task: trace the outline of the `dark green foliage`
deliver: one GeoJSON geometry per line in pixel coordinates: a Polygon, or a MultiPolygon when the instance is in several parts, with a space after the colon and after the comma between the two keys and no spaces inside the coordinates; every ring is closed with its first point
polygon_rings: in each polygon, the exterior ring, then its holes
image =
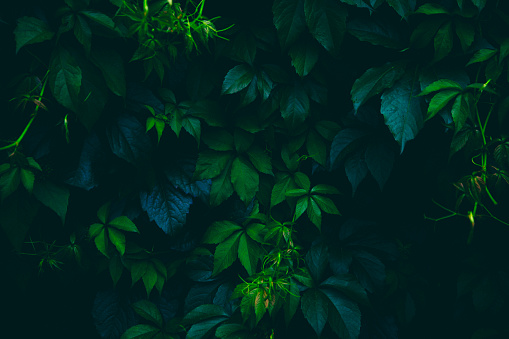
{"type": "Polygon", "coordinates": [[[15,332],[17,337],[157,339],[184,338],[507,338],[509,209],[509,9],[503,0],[276,0],[267,2],[134,0],[62,0],[54,2],[11,2],[0,20],[5,55],[0,124],[0,224],[6,300],[5,333],[15,332]]]}

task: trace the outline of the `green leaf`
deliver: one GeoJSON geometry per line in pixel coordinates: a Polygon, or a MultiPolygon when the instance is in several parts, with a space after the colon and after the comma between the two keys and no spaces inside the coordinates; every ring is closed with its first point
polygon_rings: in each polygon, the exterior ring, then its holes
{"type": "Polygon", "coordinates": [[[304,316],[319,337],[320,336],[326,323],[328,316],[328,301],[326,296],[319,290],[315,288],[311,288],[305,292],[301,298],[301,308],[304,316]]]}
{"type": "Polygon", "coordinates": [[[100,207],[97,213],[97,216],[100,221],[104,224],[106,223],[109,215],[110,207],[110,202],[107,202],[100,207]]]}
{"type": "Polygon", "coordinates": [[[466,22],[465,21],[461,19],[457,19],[456,21],[455,19],[455,28],[456,34],[458,37],[460,41],[462,48],[462,49],[465,53],[470,46],[471,46],[474,41],[475,35],[475,27],[473,24],[466,22]]]}
{"type": "Polygon", "coordinates": [[[411,46],[415,48],[423,48],[428,45],[436,34],[439,29],[446,20],[446,18],[442,16],[438,17],[434,16],[428,18],[420,23],[418,25],[413,31],[410,38],[411,46]]]}
{"type": "Polygon", "coordinates": [[[448,14],[448,12],[446,9],[439,5],[434,3],[426,3],[419,7],[415,12],[415,13],[419,13],[429,15],[444,14],[448,14]]]}
{"type": "Polygon", "coordinates": [[[164,121],[157,119],[156,118],[154,122],[155,124],[158,139],[158,143],[159,143],[163,133],[164,129],[166,125],[164,121]]]}
{"type": "Polygon", "coordinates": [[[227,165],[231,158],[231,154],[228,152],[204,151],[205,152],[200,152],[198,158],[194,175],[194,179],[200,180],[214,178],[220,175],[228,167],[227,165]]]}
{"type": "Polygon", "coordinates": [[[109,255],[107,250],[108,246],[108,242],[106,234],[106,229],[102,228],[99,233],[94,239],[95,244],[97,248],[102,254],[108,258],[109,258],[109,255]]]}
{"type": "Polygon", "coordinates": [[[316,45],[314,44],[312,40],[306,38],[302,41],[298,43],[292,45],[288,52],[292,60],[292,64],[296,71],[299,76],[303,77],[309,74],[309,73],[313,68],[318,60],[319,52],[316,45]]]}
{"type": "Polygon", "coordinates": [[[274,86],[273,82],[269,76],[265,71],[258,71],[256,75],[257,77],[257,83],[256,81],[257,88],[259,93],[262,98],[262,102],[268,99],[271,93],[274,86]]]}
{"type": "Polygon", "coordinates": [[[285,196],[288,197],[299,197],[305,195],[307,195],[308,191],[304,189],[300,188],[298,189],[291,189],[286,191],[285,196]]]}
{"type": "Polygon", "coordinates": [[[328,266],[328,249],[326,245],[322,243],[318,243],[313,245],[312,245],[305,258],[306,265],[311,276],[315,284],[318,284],[323,278],[323,276],[328,266]]]}
{"type": "Polygon", "coordinates": [[[312,195],[311,200],[315,202],[322,211],[327,213],[330,214],[340,215],[340,213],[332,200],[329,198],[318,195],[312,195]]]}
{"type": "Polygon", "coordinates": [[[224,79],[222,86],[221,94],[231,94],[236,93],[247,87],[253,79],[255,75],[255,73],[252,67],[246,64],[242,64],[234,67],[228,72],[224,79]]]}
{"type": "Polygon", "coordinates": [[[434,95],[429,104],[428,109],[426,120],[428,120],[432,118],[450,102],[455,97],[461,93],[457,90],[446,90],[438,93],[434,95]]]}
{"type": "Polygon", "coordinates": [[[387,0],[387,2],[401,17],[406,19],[415,9],[416,4],[416,0],[387,0]]]}
{"type": "Polygon", "coordinates": [[[122,231],[133,232],[139,233],[139,232],[136,226],[128,217],[124,216],[119,216],[113,220],[108,223],[108,225],[122,231]]]}
{"type": "Polygon", "coordinates": [[[210,204],[213,206],[217,206],[227,199],[233,194],[234,190],[233,186],[231,182],[231,173],[232,161],[230,160],[226,166],[217,177],[215,177],[212,181],[210,196],[210,204]]]}
{"type": "Polygon", "coordinates": [[[157,282],[158,278],[158,275],[156,270],[152,264],[148,264],[146,267],[146,270],[142,277],[143,282],[145,286],[147,294],[148,297],[157,282]]]}
{"type": "Polygon", "coordinates": [[[115,255],[110,258],[109,265],[109,270],[113,283],[114,286],[116,286],[118,282],[122,275],[124,266],[123,265],[121,259],[119,255],[115,255]]]}
{"type": "Polygon", "coordinates": [[[389,178],[393,167],[394,159],[394,153],[391,148],[387,143],[382,143],[378,142],[369,144],[365,152],[365,160],[368,168],[371,173],[377,182],[382,191],[385,184],[389,178]]]}
{"type": "Polygon", "coordinates": [[[307,136],[306,149],[310,157],[312,157],[316,162],[325,167],[327,159],[327,148],[326,144],[322,138],[320,137],[318,133],[313,130],[310,130],[307,136]]]}
{"type": "Polygon", "coordinates": [[[216,248],[214,255],[214,264],[213,275],[216,275],[232,265],[238,255],[239,239],[243,232],[239,231],[234,233],[223,242],[220,243],[216,248]]]}
{"type": "Polygon", "coordinates": [[[207,319],[215,317],[227,317],[227,315],[222,307],[217,305],[211,304],[205,304],[199,306],[195,308],[185,315],[184,322],[193,324],[201,322],[207,319]]]}
{"type": "Polygon", "coordinates": [[[305,174],[301,172],[296,172],[294,175],[295,182],[298,186],[302,188],[307,192],[309,192],[311,183],[310,182],[309,177],[305,174]]]}
{"type": "Polygon", "coordinates": [[[359,78],[355,81],[351,91],[351,96],[356,113],[359,107],[372,97],[378,94],[387,88],[391,88],[394,84],[404,73],[404,64],[400,63],[388,63],[383,66],[369,69],[359,78]]]}
{"type": "Polygon", "coordinates": [[[310,32],[317,41],[328,51],[335,55],[339,53],[340,48],[346,28],[346,22],[347,12],[338,1],[332,0],[305,0],[304,4],[305,20],[310,32]]]}
{"type": "Polygon", "coordinates": [[[502,63],[509,54],[509,38],[505,39],[504,39],[500,45],[500,50],[499,63],[502,63]]]}
{"type": "Polygon", "coordinates": [[[207,244],[218,244],[222,242],[227,238],[234,232],[242,229],[242,227],[235,223],[230,221],[225,220],[225,221],[214,222],[211,226],[208,227],[205,233],[203,238],[203,242],[207,244]]]}
{"type": "Polygon", "coordinates": [[[47,23],[37,18],[24,16],[18,19],[16,29],[15,27],[14,32],[16,43],[16,54],[24,46],[52,39],[54,35],[47,23]]]}
{"type": "Polygon", "coordinates": [[[295,185],[294,181],[290,175],[284,174],[283,176],[279,177],[276,183],[273,187],[271,194],[271,207],[272,207],[282,202],[286,199],[286,191],[293,189],[295,185]]]}
{"type": "Polygon", "coordinates": [[[458,91],[462,91],[463,89],[460,84],[459,84],[455,81],[448,79],[441,79],[436,81],[435,81],[427,86],[419,95],[419,96],[423,96],[431,93],[437,91],[448,89],[457,89],[458,91]]]}
{"type": "Polygon", "coordinates": [[[334,186],[322,184],[320,184],[313,187],[310,192],[313,194],[340,194],[339,190],[337,190],[334,186]]]}
{"type": "Polygon", "coordinates": [[[241,263],[244,267],[249,275],[253,275],[256,271],[257,263],[259,259],[259,248],[257,244],[249,237],[244,233],[239,237],[238,250],[238,257],[241,263]]]}
{"type": "Polygon", "coordinates": [[[194,137],[198,144],[199,145],[200,144],[201,130],[201,124],[199,119],[193,117],[187,116],[182,120],[182,126],[186,132],[187,132],[192,136],[194,137]]]}
{"type": "Polygon", "coordinates": [[[480,49],[480,50],[476,52],[466,65],[467,66],[471,65],[471,64],[483,62],[489,59],[495,55],[498,51],[493,49],[480,49]]]}
{"type": "Polygon", "coordinates": [[[272,7],[273,15],[273,22],[277,30],[280,43],[283,49],[287,49],[300,38],[301,34],[305,31],[306,28],[304,12],[304,0],[275,0],[272,7]]]}
{"type": "Polygon", "coordinates": [[[479,12],[481,12],[485,6],[487,1],[488,0],[472,0],[472,3],[477,7],[479,12]]]}
{"type": "Polygon", "coordinates": [[[2,201],[17,190],[21,180],[20,170],[19,167],[12,167],[7,173],[3,174],[0,179],[1,193],[1,199],[2,201]]]}
{"type": "Polygon", "coordinates": [[[129,328],[127,331],[122,334],[121,339],[151,339],[155,337],[155,335],[159,333],[160,331],[159,329],[152,326],[153,325],[140,324],[129,328]]]}
{"type": "Polygon", "coordinates": [[[357,152],[352,155],[345,160],[344,164],[346,175],[352,186],[352,196],[354,196],[359,184],[364,180],[367,175],[369,170],[368,171],[367,165],[364,158],[364,154],[361,152],[357,152]]]}
{"type": "Polygon", "coordinates": [[[357,304],[353,301],[345,296],[341,293],[335,290],[326,288],[321,290],[327,297],[330,301],[332,305],[329,312],[329,323],[336,334],[341,338],[358,338],[360,332],[361,322],[361,313],[357,304]]]}
{"type": "Polygon", "coordinates": [[[288,290],[288,294],[286,295],[284,307],[285,319],[285,323],[288,325],[296,312],[300,301],[300,292],[298,287],[295,281],[291,280],[288,290]]]}
{"type": "Polygon", "coordinates": [[[84,17],[80,15],[76,15],[76,22],[74,26],[74,34],[76,38],[84,47],[86,53],[89,54],[91,49],[92,32],[91,31],[90,27],[84,17]]]}
{"type": "Polygon", "coordinates": [[[269,155],[263,150],[259,146],[254,145],[248,149],[247,154],[250,160],[253,165],[259,172],[270,175],[273,175],[272,170],[271,159],[269,155]]]}
{"type": "Polygon", "coordinates": [[[132,285],[133,285],[143,277],[147,271],[147,270],[150,265],[150,263],[144,260],[137,260],[132,263],[130,268],[131,274],[132,285]]]}
{"type": "Polygon", "coordinates": [[[104,227],[104,225],[103,224],[95,223],[89,227],[89,232],[88,232],[90,237],[93,238],[97,236],[104,227]]]}
{"type": "Polygon", "coordinates": [[[335,275],[328,278],[320,284],[320,287],[330,287],[336,290],[345,294],[356,301],[366,306],[370,305],[367,293],[360,283],[356,280],[354,276],[346,274],[341,275],[335,275]]]}
{"type": "Polygon", "coordinates": [[[235,190],[243,202],[247,204],[253,199],[255,195],[259,188],[259,175],[252,165],[243,157],[236,157],[233,162],[231,170],[231,182],[235,190]]]}
{"type": "Polygon", "coordinates": [[[442,25],[435,36],[434,41],[434,45],[435,53],[433,61],[438,61],[442,59],[448,55],[451,51],[453,46],[453,38],[452,25],[450,21],[442,25]]]}
{"type": "Polygon", "coordinates": [[[361,41],[368,42],[373,45],[377,45],[395,49],[402,49],[404,46],[397,32],[389,26],[375,21],[372,19],[367,20],[367,19],[356,18],[349,21],[347,27],[349,33],[361,41]]]}
{"type": "Polygon", "coordinates": [[[82,72],[75,60],[66,49],[61,47],[56,49],[51,58],[50,64],[49,83],[51,89],[54,97],[60,104],[69,109],[74,111],[76,110],[75,106],[78,102],[78,96],[82,83],[82,72]]]}
{"type": "Polygon", "coordinates": [[[90,56],[91,61],[99,68],[109,89],[117,96],[126,97],[126,84],[124,62],[119,53],[113,49],[110,49],[103,47],[97,49],[93,49],[90,56]]]}
{"type": "Polygon", "coordinates": [[[290,128],[294,128],[300,123],[304,122],[309,113],[310,105],[309,98],[303,86],[299,82],[294,84],[286,87],[283,91],[281,95],[280,106],[281,110],[281,114],[283,118],[287,123],[290,128]]]}
{"type": "Polygon", "coordinates": [[[105,14],[97,11],[89,10],[86,10],[79,12],[91,20],[103,26],[112,30],[114,30],[115,26],[115,25],[112,19],[105,14]]]}
{"type": "Polygon", "coordinates": [[[295,210],[294,220],[296,220],[307,210],[309,202],[309,197],[307,196],[305,196],[298,199],[295,210]]]}
{"type": "Polygon", "coordinates": [[[133,304],[132,303],[132,307],[136,313],[146,320],[155,324],[161,329],[163,325],[163,319],[161,313],[155,304],[148,300],[142,299],[133,304]]]}
{"type": "Polygon", "coordinates": [[[321,219],[322,221],[321,211],[315,199],[314,199],[316,196],[312,197],[308,197],[309,202],[307,210],[307,215],[310,221],[320,230],[321,230],[321,219]]]}
{"type": "Polygon", "coordinates": [[[385,91],[382,95],[381,112],[384,117],[385,124],[388,126],[393,135],[395,140],[401,145],[401,151],[402,153],[407,142],[415,138],[418,133],[423,126],[423,113],[421,107],[421,99],[416,97],[419,91],[419,84],[410,76],[406,76],[395,83],[393,87],[385,91]]]}
{"type": "Polygon", "coordinates": [[[243,130],[239,128],[236,128],[234,132],[234,143],[237,153],[241,153],[245,152],[250,148],[254,141],[254,136],[253,134],[243,130]]]}
{"type": "Polygon", "coordinates": [[[120,255],[124,255],[125,251],[126,243],[125,234],[120,231],[114,228],[108,228],[108,235],[110,240],[116,248],[120,254],[120,255]]]}
{"type": "Polygon", "coordinates": [[[234,149],[234,144],[233,137],[230,133],[223,129],[213,129],[208,131],[208,132],[204,134],[202,139],[205,144],[210,148],[217,151],[229,151],[234,149]]]}
{"type": "Polygon", "coordinates": [[[470,103],[468,99],[469,95],[467,94],[462,94],[457,96],[453,104],[451,112],[452,116],[455,126],[455,131],[456,133],[462,129],[466,121],[470,115],[470,103]]]}
{"type": "Polygon", "coordinates": [[[70,193],[66,187],[57,185],[49,181],[39,181],[35,183],[33,192],[35,197],[43,204],[53,210],[60,218],[63,225],[65,221],[67,210],[70,193]]]}

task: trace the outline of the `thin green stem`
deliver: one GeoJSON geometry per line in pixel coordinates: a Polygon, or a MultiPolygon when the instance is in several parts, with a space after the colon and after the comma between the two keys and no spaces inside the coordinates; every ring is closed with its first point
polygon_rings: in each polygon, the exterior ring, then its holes
{"type": "MultiPolygon", "coordinates": [[[[40,106],[38,105],[37,104],[33,112],[29,121],[25,127],[23,131],[16,141],[15,141],[8,145],[1,147],[0,146],[0,151],[9,149],[14,147],[16,149],[26,134],[37,115],[40,106]]],[[[39,101],[42,101],[42,98],[44,94],[48,79],[49,70],[45,73],[43,84],[41,90],[39,94],[39,101]]]]}

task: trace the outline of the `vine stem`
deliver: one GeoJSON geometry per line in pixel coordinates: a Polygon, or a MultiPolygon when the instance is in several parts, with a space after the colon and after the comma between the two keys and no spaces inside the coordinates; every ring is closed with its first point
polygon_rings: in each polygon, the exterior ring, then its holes
{"type": "MultiPolygon", "coordinates": [[[[0,146],[0,151],[9,149],[13,147],[16,149],[26,134],[37,115],[40,106],[38,105],[37,104],[33,112],[29,121],[25,127],[23,131],[16,141],[8,145],[1,147],[0,146]]],[[[48,79],[49,70],[45,73],[43,84],[40,92],[38,101],[42,101],[42,98],[44,94],[48,79]]]]}

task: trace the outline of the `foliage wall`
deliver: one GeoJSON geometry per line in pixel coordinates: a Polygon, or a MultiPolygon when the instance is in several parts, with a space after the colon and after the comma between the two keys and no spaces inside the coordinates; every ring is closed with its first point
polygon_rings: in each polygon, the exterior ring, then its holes
{"type": "Polygon", "coordinates": [[[3,49],[0,131],[0,219],[5,303],[4,330],[22,338],[51,336],[57,338],[508,338],[509,180],[509,8],[505,0],[278,0],[261,2],[141,0],[62,0],[10,2],[0,14],[3,49]]]}

